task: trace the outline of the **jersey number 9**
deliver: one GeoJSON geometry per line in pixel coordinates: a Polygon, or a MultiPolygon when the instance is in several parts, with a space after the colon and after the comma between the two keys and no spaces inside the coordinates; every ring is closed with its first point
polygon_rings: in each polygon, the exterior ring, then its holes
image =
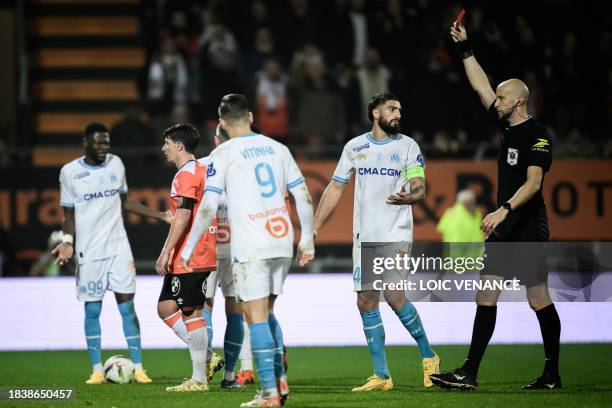
{"type": "Polygon", "coordinates": [[[271,197],[276,194],[277,190],[276,180],[275,179],[272,168],[268,163],[258,163],[255,167],[255,174],[257,181],[261,188],[261,195],[265,198],[271,197]]]}

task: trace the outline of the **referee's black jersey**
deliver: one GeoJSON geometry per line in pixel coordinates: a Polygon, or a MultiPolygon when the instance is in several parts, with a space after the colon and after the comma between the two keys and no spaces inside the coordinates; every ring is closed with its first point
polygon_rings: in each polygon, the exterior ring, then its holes
{"type": "MultiPolygon", "coordinates": [[[[511,126],[504,120],[500,120],[493,104],[488,110],[502,132],[498,158],[498,184],[497,201],[498,207],[508,201],[527,180],[527,170],[529,166],[540,166],[545,174],[550,168],[552,161],[552,150],[550,134],[546,128],[531,118],[520,124],[511,126]]],[[[543,177],[541,189],[523,206],[522,211],[530,212],[545,207],[543,197],[541,192],[544,181],[543,177]]]]}

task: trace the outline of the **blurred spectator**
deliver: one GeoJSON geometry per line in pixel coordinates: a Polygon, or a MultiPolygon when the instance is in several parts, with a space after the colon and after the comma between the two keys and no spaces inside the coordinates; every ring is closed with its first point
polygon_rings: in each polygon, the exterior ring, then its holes
{"type": "Polygon", "coordinates": [[[261,70],[265,59],[274,55],[275,55],[275,45],[271,30],[267,28],[260,28],[255,33],[253,50],[246,56],[245,63],[246,73],[250,76],[261,70]]]}
{"type": "Polygon", "coordinates": [[[291,0],[288,13],[283,19],[284,24],[281,36],[283,43],[285,52],[290,55],[307,44],[316,39],[316,24],[317,20],[314,15],[310,7],[308,0],[291,0]]]}
{"type": "Polygon", "coordinates": [[[279,62],[276,58],[270,57],[265,60],[263,69],[255,75],[255,123],[262,133],[275,138],[282,138],[286,136],[288,132],[288,110],[287,87],[288,79],[279,62]]]}
{"type": "Polygon", "coordinates": [[[593,143],[585,137],[583,135],[575,126],[570,132],[566,139],[555,149],[553,149],[553,154],[558,158],[594,158],[598,156],[596,149],[593,143]]]}
{"type": "Polygon", "coordinates": [[[197,99],[201,104],[201,117],[207,122],[206,127],[216,126],[218,115],[217,109],[220,99],[228,93],[244,93],[241,58],[235,38],[225,25],[219,22],[211,23],[201,38],[194,72],[197,95],[197,99]]]}
{"type": "Polygon", "coordinates": [[[455,204],[446,210],[438,222],[437,229],[442,236],[442,242],[482,242],[484,238],[483,233],[480,228],[482,220],[482,214],[476,204],[476,197],[473,191],[469,189],[465,189],[458,192],[455,204]]]}
{"type": "Polygon", "coordinates": [[[391,77],[390,71],[382,64],[378,50],[374,48],[368,48],[366,52],[363,67],[358,70],[356,75],[359,83],[361,96],[361,103],[362,113],[361,117],[365,120],[367,117],[367,107],[369,99],[375,94],[389,90],[389,84],[391,77]]]}
{"type": "Polygon", "coordinates": [[[113,145],[120,146],[147,146],[156,142],[156,135],[154,130],[149,124],[150,120],[148,115],[142,108],[134,107],[128,110],[123,118],[112,127],[111,132],[113,145]]]}
{"type": "Polygon", "coordinates": [[[335,0],[330,3],[321,17],[321,28],[320,32],[327,33],[333,33],[333,35],[328,35],[320,42],[325,44],[325,50],[329,61],[334,62],[340,62],[344,65],[349,65],[353,63],[354,43],[354,34],[353,27],[347,4],[347,0],[335,0]]]}
{"type": "Polygon", "coordinates": [[[365,12],[365,0],[351,0],[349,15],[353,31],[353,46],[352,61],[354,65],[359,66],[363,64],[365,57],[366,50],[368,46],[368,21],[365,12]]]}
{"type": "Polygon", "coordinates": [[[187,95],[188,73],[183,56],[177,51],[175,41],[171,38],[167,38],[162,41],[160,52],[154,55],[149,67],[147,96],[149,103],[149,109],[152,115],[156,116],[160,115],[165,116],[169,115],[175,104],[185,104],[187,101],[187,95]]]}
{"type": "Polygon", "coordinates": [[[346,113],[347,133],[344,138],[347,141],[360,134],[364,133],[371,125],[367,120],[367,112],[364,117],[364,110],[362,106],[362,100],[359,82],[354,71],[350,66],[343,63],[337,63],[335,70],[335,78],[339,92],[342,98],[346,113]]]}
{"type": "Polygon", "coordinates": [[[62,266],[55,262],[55,257],[50,253],[54,248],[62,242],[63,232],[59,230],[51,233],[48,239],[47,248],[32,265],[30,269],[30,276],[44,276],[49,277],[63,275],[74,275],[74,270],[73,263],[69,262],[62,266]]]}
{"type": "Polygon", "coordinates": [[[304,53],[303,66],[299,69],[294,71],[294,75],[291,80],[292,96],[290,101],[292,116],[291,124],[294,124],[299,143],[307,144],[313,146],[331,144],[335,145],[342,142],[345,134],[345,112],[341,97],[334,84],[326,74],[325,64],[320,54],[311,50],[304,53]]]}

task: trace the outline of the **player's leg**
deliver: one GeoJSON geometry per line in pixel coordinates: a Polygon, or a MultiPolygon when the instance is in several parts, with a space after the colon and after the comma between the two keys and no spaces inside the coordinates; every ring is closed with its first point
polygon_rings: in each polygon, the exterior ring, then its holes
{"type": "Polygon", "coordinates": [[[242,306],[248,322],[251,335],[251,346],[261,385],[262,393],[253,400],[240,406],[280,406],[281,402],[277,387],[274,369],[274,348],[275,344],[268,320],[269,305],[268,300],[271,293],[271,274],[267,260],[258,260],[250,262],[234,263],[233,268],[234,280],[238,297],[242,302],[242,306]]]}
{"type": "Polygon", "coordinates": [[[180,305],[184,322],[190,339],[189,346],[190,355],[192,362],[192,374],[191,378],[176,386],[172,387],[167,387],[165,391],[176,392],[207,391],[208,389],[206,371],[206,358],[208,347],[208,336],[203,311],[205,301],[207,273],[197,272],[191,273],[176,274],[172,277],[178,281],[178,288],[177,299],[181,300],[182,305],[180,305]]]}
{"type": "Polygon", "coordinates": [[[212,316],[212,312],[214,304],[214,297],[207,298],[204,305],[203,314],[206,324],[208,339],[208,348],[211,349],[212,345],[213,335],[212,316]]]}
{"type": "Polygon", "coordinates": [[[543,340],[545,356],[545,365],[542,375],[529,384],[522,387],[524,389],[556,389],[562,387],[559,371],[559,362],[560,340],[561,323],[557,312],[555,306],[550,297],[547,282],[545,281],[527,288],[527,295],[529,303],[532,309],[536,314],[540,327],[543,340]]]}
{"type": "MultiPolygon", "coordinates": [[[[489,342],[493,334],[496,322],[497,308],[497,301],[501,293],[499,290],[479,290],[476,295],[477,308],[469,351],[466,359],[461,367],[449,372],[430,376],[433,383],[444,388],[456,388],[472,390],[477,387],[477,376],[479,367],[489,342]]],[[[504,278],[492,275],[481,275],[480,281],[499,281],[504,278]]]]}
{"type": "Polygon", "coordinates": [[[394,311],[402,324],[414,339],[417,344],[422,361],[424,374],[423,379],[423,383],[425,387],[429,387],[433,386],[430,375],[439,373],[440,358],[434,352],[430,345],[424,328],[417,310],[413,304],[405,298],[405,293],[401,290],[386,290],[384,293],[385,300],[394,311]]]}
{"type": "Polygon", "coordinates": [[[102,301],[108,282],[108,275],[105,270],[106,264],[106,260],[100,260],[78,265],[77,273],[76,277],[77,281],[77,300],[84,302],[84,310],[85,314],[84,327],[88,353],[93,368],[92,373],[86,383],[89,384],[103,384],[105,380],[101,358],[101,326],[99,321],[102,308],[102,301]]]}
{"type": "Polygon", "coordinates": [[[112,258],[112,262],[110,266],[109,281],[109,290],[114,292],[120,314],[121,314],[123,330],[127,342],[129,354],[135,366],[135,381],[138,383],[150,383],[152,381],[143,369],[142,364],[142,357],[140,331],[139,323],[134,304],[134,296],[136,288],[136,283],[135,279],[136,275],[132,254],[127,240],[121,253],[112,258]]]}
{"type": "Polygon", "coordinates": [[[101,359],[101,328],[99,320],[102,307],[102,301],[98,301],[94,302],[85,302],[85,319],[84,326],[89,357],[93,367],[93,374],[87,382],[89,384],[98,384],[105,381],[101,359]]]}
{"type": "Polygon", "coordinates": [[[374,289],[372,282],[362,282],[361,267],[361,242],[355,239],[353,247],[353,276],[354,290],[357,294],[357,306],[362,320],[363,328],[368,348],[372,361],[374,373],[363,386],[353,388],[353,391],[388,390],[393,388],[393,383],[389,371],[384,347],[385,337],[384,327],[382,321],[379,309],[379,305],[380,291],[374,289]]]}
{"type": "Polygon", "coordinates": [[[224,340],[224,349],[225,365],[224,378],[221,384],[221,388],[242,388],[242,385],[236,380],[235,373],[236,364],[240,355],[244,337],[243,318],[241,307],[237,302],[235,296],[227,296],[225,299],[225,306],[227,322],[224,340]]]}
{"type": "Polygon", "coordinates": [[[223,257],[217,259],[217,263],[218,267],[217,274],[218,279],[225,302],[226,319],[227,323],[224,338],[224,347],[225,367],[224,378],[221,384],[221,388],[242,388],[242,384],[235,378],[235,369],[241,350],[244,340],[244,322],[242,309],[236,298],[236,289],[234,284],[231,258],[223,257]]]}
{"type": "Polygon", "coordinates": [[[214,299],[218,282],[218,271],[212,271],[207,279],[206,288],[206,299],[203,311],[207,329],[208,341],[208,348],[206,365],[207,381],[210,382],[215,374],[223,368],[224,364],[224,359],[212,350],[213,331],[212,316],[212,312],[214,304],[214,299]]]}
{"type": "Polygon", "coordinates": [[[237,381],[241,384],[254,384],[255,382],[253,372],[253,358],[251,350],[251,339],[249,327],[247,322],[245,318],[243,318],[243,328],[244,336],[241,349],[239,358],[240,360],[240,370],[237,376],[237,381]]]}
{"type": "Polygon", "coordinates": [[[357,292],[357,306],[361,316],[365,336],[372,362],[374,371],[374,375],[369,378],[367,383],[360,387],[353,388],[353,391],[388,390],[393,388],[393,384],[388,367],[384,346],[385,338],[384,328],[379,309],[379,302],[380,292],[373,290],[364,290],[357,292]]]}
{"type": "Polygon", "coordinates": [[[278,296],[283,293],[283,286],[289,271],[291,265],[292,259],[288,258],[276,258],[267,260],[271,274],[272,292],[269,297],[268,306],[268,321],[275,343],[275,353],[274,360],[275,376],[277,381],[279,392],[283,401],[287,400],[289,393],[289,388],[286,375],[284,361],[284,342],[282,328],[274,313],[274,305],[278,296]]]}
{"type": "Polygon", "coordinates": [[[186,326],[182,318],[182,313],[175,300],[169,299],[164,300],[162,297],[163,293],[161,294],[157,306],[158,315],[167,326],[187,345],[189,344],[189,338],[186,326]]]}

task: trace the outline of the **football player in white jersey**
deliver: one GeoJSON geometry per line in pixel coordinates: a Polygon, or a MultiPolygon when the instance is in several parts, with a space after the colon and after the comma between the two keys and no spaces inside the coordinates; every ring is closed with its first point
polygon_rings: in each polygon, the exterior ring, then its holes
{"type": "MultiPolygon", "coordinates": [[[[315,236],[336,206],[352,174],[356,172],[355,179],[353,233],[353,273],[354,289],[357,293],[357,305],[361,315],[365,334],[374,369],[374,373],[363,386],[357,387],[352,391],[388,390],[394,388],[387,364],[384,348],[384,329],[379,310],[380,282],[376,283],[371,276],[362,276],[361,261],[361,242],[379,243],[376,251],[390,255],[411,253],[413,223],[411,206],[425,198],[424,161],[417,143],[411,138],[400,133],[401,105],[399,99],[388,91],[372,97],[368,105],[368,116],[373,125],[370,132],[354,138],[345,145],[340,160],[330,183],[324,191],[315,216],[314,226],[315,236]]],[[[423,363],[424,377],[424,386],[432,387],[429,375],[439,372],[439,357],[432,351],[415,307],[407,300],[403,291],[383,290],[384,298],[417,343],[423,363]]],[[[387,270],[381,275],[383,283],[399,282],[407,277],[407,270],[387,270]]]]}
{"type": "Polygon", "coordinates": [[[252,349],[263,392],[241,406],[279,406],[289,392],[286,379],[283,373],[282,332],[273,312],[274,300],[280,295],[293,255],[293,229],[285,200],[285,193],[287,188],[294,197],[301,226],[301,238],[298,247],[298,260],[302,266],[314,259],[314,250],[312,228],[312,202],[302,174],[287,147],[273,139],[251,132],[252,114],[248,109],[248,103],[244,95],[230,94],[222,98],[219,108],[220,123],[230,136],[230,140],[219,146],[211,153],[203,202],[196,215],[198,219],[188,238],[188,243],[181,256],[185,265],[191,258],[195,244],[216,214],[220,195],[226,192],[230,227],[232,231],[231,252],[233,263],[233,274],[237,297],[242,304],[250,328],[252,349]]]}
{"type": "Polygon", "coordinates": [[[107,127],[98,123],[91,123],[85,128],[83,142],[85,155],[63,166],[60,173],[60,203],[64,211],[63,228],[63,242],[52,251],[60,265],[65,263],[75,254],[78,267],[76,279],[77,298],[85,303],[85,331],[88,353],[93,365],[93,372],[86,384],[100,384],[106,382],[101,361],[101,330],[99,320],[104,295],[107,289],[114,292],[123,323],[123,329],[128,345],[130,356],[136,366],[135,379],[137,383],[151,383],[150,379],[142,367],[139,323],[134,309],[135,271],[132,253],[123,222],[122,210],[170,223],[170,215],[147,208],[138,202],[127,198],[128,190],[124,165],[119,157],[109,153],[110,135],[107,127]]]}
{"type": "MultiPolygon", "coordinates": [[[[209,331],[209,349],[212,338],[212,312],[217,286],[220,286],[225,300],[225,310],[227,322],[224,338],[224,362],[225,368],[224,377],[221,383],[221,388],[235,389],[244,387],[236,380],[234,370],[240,354],[244,337],[243,318],[242,310],[236,299],[236,291],[232,274],[232,263],[230,243],[231,239],[231,229],[229,224],[227,202],[224,192],[220,197],[216,216],[217,220],[217,270],[211,274],[207,281],[206,303],[204,311],[209,331]]],[[[229,134],[218,124],[214,137],[214,143],[216,147],[229,140],[229,134]]],[[[210,155],[197,160],[207,167],[210,163],[210,155]]],[[[209,365],[212,372],[217,361],[212,361],[209,365]]]]}

